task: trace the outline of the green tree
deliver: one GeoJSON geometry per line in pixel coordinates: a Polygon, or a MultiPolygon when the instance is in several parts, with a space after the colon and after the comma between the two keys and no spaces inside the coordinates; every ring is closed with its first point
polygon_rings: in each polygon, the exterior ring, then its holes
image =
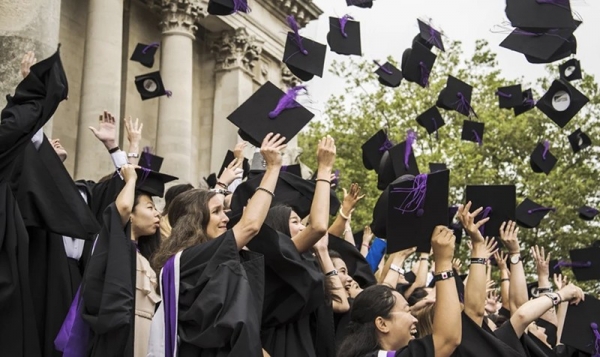
{"type": "MultiPolygon", "coordinates": [[[[486,41],[478,40],[473,57],[464,61],[460,42],[453,43],[446,52],[439,55],[431,75],[428,89],[406,81],[396,90],[379,85],[373,72],[374,66],[367,60],[352,61],[348,64],[334,62],[331,73],[346,80],[343,94],[332,96],[328,101],[324,120],[313,122],[300,137],[299,144],[305,148],[314,147],[319,137],[329,134],[335,138],[338,151],[336,166],[341,172],[341,187],[349,187],[351,182],[358,182],[367,196],[353,214],[353,227],[355,231],[370,223],[372,218],[372,209],[381,192],[376,188],[377,176],[374,171],[367,171],[362,165],[361,144],[379,129],[387,128],[390,139],[396,143],[403,141],[408,129],[417,129],[418,137],[414,149],[421,172],[428,172],[428,162],[445,162],[451,171],[450,202],[456,204],[463,202],[464,187],[474,184],[516,184],[519,203],[527,197],[547,207],[555,207],[557,212],[550,212],[537,229],[521,229],[521,239],[524,253],[528,256],[528,248],[535,244],[544,245],[557,258],[569,259],[568,250],[587,246],[600,237],[600,224],[579,220],[577,210],[583,204],[598,206],[600,202],[599,178],[600,152],[596,146],[575,154],[571,151],[567,136],[579,127],[594,140],[600,138],[600,94],[593,76],[587,74],[574,85],[589,97],[590,103],[562,130],[536,108],[515,118],[513,111],[499,109],[496,88],[521,82],[524,89],[532,87],[535,99],[539,99],[558,73],[555,66],[548,66],[546,76],[529,85],[523,79],[511,80],[503,77],[495,54],[490,49],[486,41]],[[474,86],[472,104],[480,120],[485,123],[484,146],[460,140],[460,135],[464,116],[455,112],[441,111],[447,125],[440,129],[438,139],[417,124],[415,118],[434,104],[447,79],[448,73],[474,86]],[[557,165],[549,175],[534,173],[530,167],[529,158],[536,145],[545,140],[551,141],[551,151],[558,159],[557,165]]],[[[307,156],[302,159],[311,167],[315,167],[314,157],[307,156]]]]}

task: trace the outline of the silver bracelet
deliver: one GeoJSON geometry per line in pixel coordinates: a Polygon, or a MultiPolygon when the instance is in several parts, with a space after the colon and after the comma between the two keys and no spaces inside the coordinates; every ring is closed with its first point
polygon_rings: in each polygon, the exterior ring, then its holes
{"type": "Polygon", "coordinates": [[[139,158],[139,154],[137,153],[128,153],[127,156],[129,158],[137,158],[135,159],[139,158]]]}

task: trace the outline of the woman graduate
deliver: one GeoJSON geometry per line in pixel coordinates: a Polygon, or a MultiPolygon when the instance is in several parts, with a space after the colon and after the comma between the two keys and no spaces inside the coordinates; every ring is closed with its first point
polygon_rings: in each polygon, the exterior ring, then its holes
{"type": "Polygon", "coordinates": [[[172,227],[170,238],[164,241],[153,262],[157,269],[162,269],[160,274],[162,303],[153,321],[148,356],[233,356],[259,357],[263,355],[260,339],[260,328],[264,282],[264,263],[261,255],[242,249],[254,238],[261,240],[273,235],[277,238],[277,233],[263,224],[274,195],[275,187],[281,166],[281,152],[286,146],[284,137],[270,133],[264,139],[260,149],[266,165],[266,171],[237,224],[228,230],[227,225],[229,220],[224,211],[224,195],[218,192],[196,189],[182,193],[173,200],[169,210],[169,220],[172,227]]]}

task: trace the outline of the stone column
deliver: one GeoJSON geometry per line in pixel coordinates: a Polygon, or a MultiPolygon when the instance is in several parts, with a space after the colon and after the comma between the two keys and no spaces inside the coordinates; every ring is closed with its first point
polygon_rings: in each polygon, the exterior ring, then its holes
{"type": "Polygon", "coordinates": [[[239,139],[237,132],[238,128],[226,118],[253,94],[254,78],[253,70],[260,57],[262,50],[263,42],[254,36],[248,34],[245,28],[239,28],[235,30],[223,31],[218,39],[213,42],[211,49],[216,59],[215,76],[215,90],[212,139],[211,166],[211,172],[217,172],[221,166],[223,158],[227,150],[232,150],[239,139]]]}
{"type": "MultiPolygon", "coordinates": [[[[6,94],[14,94],[14,89],[21,80],[20,65],[23,55],[28,51],[34,51],[38,62],[48,57],[56,51],[59,39],[60,17],[61,0],[29,0],[25,1],[5,0],[0,0],[0,109],[6,105],[6,94]]],[[[44,127],[47,134],[51,136],[51,122],[44,127]]]]}
{"type": "Polygon", "coordinates": [[[192,82],[193,66],[193,43],[197,27],[195,23],[199,16],[206,16],[206,12],[199,0],[162,0],[162,18],[160,25],[162,33],[161,56],[161,66],[160,71],[166,89],[172,91],[172,97],[160,96],[159,103],[157,146],[157,154],[165,158],[161,171],[179,177],[182,182],[192,182],[190,157],[192,149],[192,114],[193,86],[192,82]]]}
{"type": "Polygon", "coordinates": [[[104,147],[93,135],[89,130],[89,126],[97,126],[99,116],[105,110],[109,111],[118,117],[120,112],[121,100],[122,45],[123,31],[123,0],[89,0],[81,94],[77,143],[75,174],[76,179],[91,179],[96,180],[114,170],[113,164],[108,156],[104,147]]]}

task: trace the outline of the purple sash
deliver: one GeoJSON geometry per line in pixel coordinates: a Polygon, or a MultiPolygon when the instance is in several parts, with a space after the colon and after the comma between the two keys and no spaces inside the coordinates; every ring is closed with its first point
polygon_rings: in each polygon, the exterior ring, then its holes
{"type": "Polygon", "coordinates": [[[163,298],[162,304],[164,304],[164,315],[165,337],[165,357],[175,357],[174,353],[177,342],[177,311],[175,289],[175,276],[174,265],[175,255],[168,260],[163,268],[162,277],[162,282],[163,298]]]}
{"type": "Polygon", "coordinates": [[[91,334],[91,330],[87,323],[82,318],[81,310],[83,307],[83,300],[80,295],[81,285],[77,291],[64,322],[54,342],[55,348],[59,351],[63,352],[63,357],[76,357],[85,356],[91,334]]]}

